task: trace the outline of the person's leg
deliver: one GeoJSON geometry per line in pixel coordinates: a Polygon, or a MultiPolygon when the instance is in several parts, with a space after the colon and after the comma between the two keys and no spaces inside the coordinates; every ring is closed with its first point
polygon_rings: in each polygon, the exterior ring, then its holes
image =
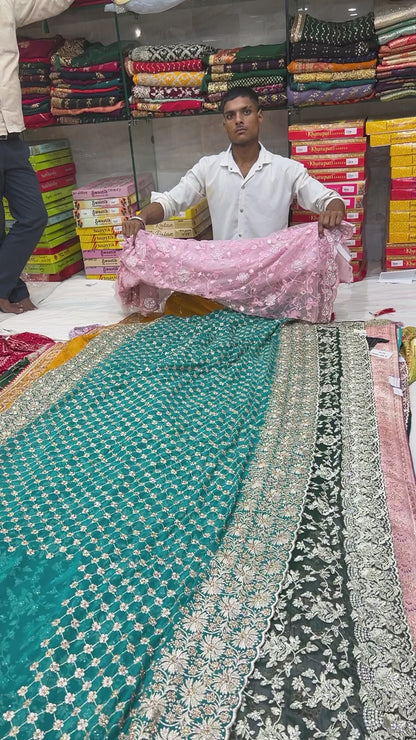
{"type": "Polygon", "coordinates": [[[15,222],[7,235],[3,236],[0,247],[0,310],[8,310],[2,307],[2,303],[19,304],[21,310],[28,310],[34,307],[30,300],[27,288],[20,275],[26,263],[37,244],[45,228],[48,218],[37,177],[28,159],[29,153],[28,147],[20,138],[0,143],[0,147],[5,150],[2,170],[3,184],[2,191],[8,201],[10,210],[15,222]]]}
{"type": "MultiPolygon", "coordinates": [[[[4,177],[6,154],[6,143],[0,140],[0,250],[6,236],[5,225],[5,215],[3,203],[4,187],[4,177]]],[[[18,304],[13,304],[6,298],[0,298],[0,311],[10,313],[19,313],[23,312],[23,308],[18,304]]]]}

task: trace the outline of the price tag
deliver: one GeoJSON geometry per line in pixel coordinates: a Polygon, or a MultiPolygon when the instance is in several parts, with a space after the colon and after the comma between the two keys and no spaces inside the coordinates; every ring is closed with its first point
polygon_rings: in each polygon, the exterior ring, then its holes
{"type": "Polygon", "coordinates": [[[400,378],[398,377],[393,376],[389,376],[389,383],[395,388],[400,388],[400,378]]]}
{"type": "Polygon", "coordinates": [[[349,127],[344,129],[344,134],[349,136],[356,135],[357,133],[357,128],[355,127],[349,127]]]}
{"type": "Polygon", "coordinates": [[[394,354],[390,351],[374,348],[370,351],[370,355],[383,359],[388,359],[394,354]]]}
{"type": "Polygon", "coordinates": [[[354,172],[347,172],[346,175],[346,179],[349,180],[353,180],[353,179],[357,180],[358,178],[358,172],[356,171],[352,171],[354,172]]]}
{"type": "Polygon", "coordinates": [[[308,147],[306,145],[304,146],[295,146],[295,153],[305,153],[308,151],[308,147]]]}
{"type": "Polygon", "coordinates": [[[394,394],[399,396],[403,396],[403,391],[399,388],[394,387],[393,390],[394,394]]]}
{"type": "Polygon", "coordinates": [[[347,158],[346,161],[347,166],[359,164],[358,163],[358,158],[347,158]]]}
{"type": "Polygon", "coordinates": [[[403,260],[392,260],[391,263],[392,266],[395,267],[399,267],[403,266],[403,260]]]}

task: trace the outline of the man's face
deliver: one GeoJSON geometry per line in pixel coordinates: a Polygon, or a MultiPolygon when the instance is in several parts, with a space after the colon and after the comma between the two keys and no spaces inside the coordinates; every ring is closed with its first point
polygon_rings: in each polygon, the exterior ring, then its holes
{"type": "Polygon", "coordinates": [[[247,97],[239,97],[226,103],[223,114],[223,124],[227,132],[230,142],[235,145],[250,143],[258,140],[260,124],[263,118],[262,110],[258,109],[256,103],[247,97]]]}

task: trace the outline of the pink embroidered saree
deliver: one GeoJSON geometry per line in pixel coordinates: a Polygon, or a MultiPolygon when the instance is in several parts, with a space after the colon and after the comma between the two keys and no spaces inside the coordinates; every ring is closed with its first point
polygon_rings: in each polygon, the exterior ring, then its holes
{"type": "Polygon", "coordinates": [[[121,256],[116,289],[119,299],[124,306],[137,310],[144,316],[163,312],[168,297],[177,291],[215,300],[229,308],[242,313],[269,318],[291,318],[317,323],[330,321],[339,282],[352,282],[352,270],[349,264],[349,252],[345,245],[352,232],[351,224],[344,223],[338,228],[326,230],[323,237],[319,238],[317,223],[309,223],[292,227],[261,238],[223,241],[185,240],[159,236],[142,230],[136,237],[127,239],[121,256]]]}

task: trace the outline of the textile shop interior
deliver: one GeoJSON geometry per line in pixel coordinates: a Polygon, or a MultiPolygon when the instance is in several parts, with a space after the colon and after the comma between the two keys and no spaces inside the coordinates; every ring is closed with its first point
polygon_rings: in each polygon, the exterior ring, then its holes
{"type": "MultiPolygon", "coordinates": [[[[37,310],[18,315],[0,314],[1,564],[0,737],[43,740],[211,740],[410,739],[416,737],[416,432],[411,422],[416,406],[415,360],[416,284],[405,260],[413,260],[413,164],[393,161],[396,132],[416,147],[416,106],[373,71],[343,79],[338,105],[283,104],[281,96],[310,95],[309,82],[290,76],[283,93],[278,60],[267,92],[261,141],[271,152],[282,155],[307,156],[309,171],[319,170],[328,187],[346,184],[354,282],[338,284],[336,237],[324,237],[328,274],[313,275],[321,319],[311,321],[297,302],[283,317],[232,310],[236,305],[178,291],[173,283],[163,316],[144,316],[120,305],[112,273],[121,252],[118,226],[89,223],[83,202],[96,197],[96,181],[106,177],[123,199],[122,215],[142,206],[152,189],[169,190],[203,154],[216,154],[227,146],[221,117],[212,112],[219,92],[188,94],[194,105],[209,104],[205,116],[194,106],[185,116],[139,97],[138,81],[130,88],[132,121],[122,120],[120,99],[114,111],[82,113],[59,100],[64,79],[80,79],[92,63],[76,66],[68,46],[51,73],[51,125],[26,128],[34,168],[61,178],[63,219],[45,175],[44,192],[50,223],[24,274],[37,310]],[[114,249],[107,264],[96,255],[102,249],[114,249]],[[308,138],[316,124],[323,125],[322,136],[308,138]],[[353,87],[354,102],[340,104],[353,87]],[[407,127],[393,123],[407,116],[407,127]]],[[[119,14],[120,37],[140,46],[200,43],[233,53],[247,46],[289,44],[286,23],[301,5],[265,0],[234,2],[189,0],[161,14],[119,14]]],[[[375,10],[381,31],[407,23],[396,38],[416,33],[416,3],[392,3],[311,3],[302,33],[311,28],[316,37],[293,42],[294,48],[335,45],[327,33],[336,31],[347,48],[345,23],[375,10]]],[[[97,0],[78,0],[77,6],[48,22],[24,28],[26,40],[56,35],[114,44],[114,19],[97,0]]],[[[163,234],[186,248],[185,238],[204,239],[208,228],[205,205],[138,238],[163,248],[163,234]]],[[[315,226],[295,205],[290,222],[306,232],[315,226]]],[[[312,94],[333,95],[322,79],[312,94]]],[[[137,75],[133,53],[123,63],[137,75]]],[[[257,62],[237,62],[252,73],[257,62]]],[[[82,40],[77,57],[89,52],[82,40]]]]}

